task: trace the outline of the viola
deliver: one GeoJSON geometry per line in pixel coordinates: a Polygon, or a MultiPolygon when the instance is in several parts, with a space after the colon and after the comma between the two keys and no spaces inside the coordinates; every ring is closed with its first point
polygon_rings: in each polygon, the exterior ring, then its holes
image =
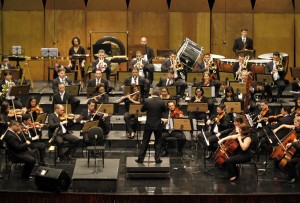
{"type": "Polygon", "coordinates": [[[282,140],[274,149],[271,155],[272,158],[277,160],[280,161],[284,156],[285,150],[286,152],[286,148],[285,146],[289,143],[293,142],[297,137],[297,134],[295,130],[292,130],[289,134],[285,136],[282,140]]]}
{"type": "Polygon", "coordinates": [[[32,106],[30,110],[33,112],[38,113],[36,114],[40,114],[43,113],[43,109],[38,106],[40,105],[37,105],[33,107],[32,106]]]}
{"type": "Polygon", "coordinates": [[[15,109],[10,109],[8,113],[8,117],[12,117],[16,116],[19,117],[23,117],[21,116],[25,113],[23,109],[17,109],[13,110],[15,109]]]}
{"type": "Polygon", "coordinates": [[[186,116],[185,117],[183,113],[179,108],[175,107],[175,108],[172,112],[171,110],[170,117],[173,118],[185,118],[186,116]]]}
{"type": "Polygon", "coordinates": [[[225,116],[225,112],[222,113],[215,117],[212,121],[217,121],[217,123],[219,123],[221,119],[225,116]]]}

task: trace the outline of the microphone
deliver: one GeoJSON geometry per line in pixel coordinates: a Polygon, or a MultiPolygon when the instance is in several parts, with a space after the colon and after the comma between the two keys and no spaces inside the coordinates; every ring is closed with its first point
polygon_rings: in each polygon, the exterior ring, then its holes
{"type": "Polygon", "coordinates": [[[49,100],[50,101],[52,101],[52,95],[50,93],[49,100]]]}

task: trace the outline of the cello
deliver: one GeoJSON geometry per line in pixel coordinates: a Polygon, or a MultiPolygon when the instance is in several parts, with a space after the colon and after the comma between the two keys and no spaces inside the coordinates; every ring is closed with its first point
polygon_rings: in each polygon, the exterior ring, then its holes
{"type": "MultiPolygon", "coordinates": [[[[284,156],[280,161],[278,166],[280,167],[278,168],[284,169],[288,161],[291,160],[297,150],[294,146],[291,145],[291,146],[286,149],[286,152],[284,156]]],[[[297,141],[298,143],[300,142],[298,141],[297,141]]]]}
{"type": "Polygon", "coordinates": [[[285,136],[282,140],[282,141],[274,134],[278,140],[279,144],[275,147],[271,155],[272,158],[278,160],[276,161],[280,161],[284,156],[285,150],[286,152],[286,147],[285,147],[287,144],[292,142],[297,138],[297,134],[295,130],[291,130],[288,135],[285,136]]]}

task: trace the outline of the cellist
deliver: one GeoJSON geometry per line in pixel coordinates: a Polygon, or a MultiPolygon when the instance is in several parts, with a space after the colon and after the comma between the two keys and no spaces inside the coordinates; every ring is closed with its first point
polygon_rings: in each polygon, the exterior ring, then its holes
{"type": "Polygon", "coordinates": [[[250,161],[252,157],[251,148],[251,143],[252,139],[251,137],[250,128],[247,124],[243,123],[241,124],[240,124],[237,130],[238,130],[238,134],[228,136],[223,138],[218,141],[218,144],[221,145],[224,141],[232,139],[236,139],[238,141],[239,145],[234,154],[230,156],[226,159],[224,163],[226,167],[229,181],[234,181],[238,179],[239,177],[239,171],[236,165],[238,164],[245,163],[250,161]]]}

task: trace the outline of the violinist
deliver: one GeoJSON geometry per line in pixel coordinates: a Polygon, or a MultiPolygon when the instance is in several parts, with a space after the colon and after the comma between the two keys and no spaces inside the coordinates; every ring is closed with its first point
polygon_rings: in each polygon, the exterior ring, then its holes
{"type": "Polygon", "coordinates": [[[44,113],[42,108],[41,108],[37,102],[37,101],[36,97],[32,96],[32,98],[31,96],[27,102],[26,109],[26,111],[27,113],[32,112],[32,114],[34,121],[35,121],[38,115],[44,113]]]}
{"type": "Polygon", "coordinates": [[[5,70],[3,76],[4,74],[4,80],[1,81],[0,86],[0,94],[3,98],[4,100],[9,102],[9,103],[11,106],[13,101],[14,103],[15,108],[20,109],[22,108],[22,104],[20,98],[19,98],[15,96],[9,96],[9,94],[8,93],[11,87],[16,86],[17,83],[13,80],[12,75],[12,74],[9,70],[5,70]]]}
{"type": "Polygon", "coordinates": [[[255,120],[257,117],[257,123],[258,123],[257,127],[265,127],[266,125],[266,123],[265,118],[266,118],[272,115],[272,112],[270,108],[269,110],[268,101],[264,99],[262,101],[261,99],[259,106],[260,104],[260,108],[259,111],[260,111],[257,115],[253,120],[255,120]]]}
{"type": "Polygon", "coordinates": [[[96,92],[93,96],[93,97],[97,102],[99,104],[104,103],[108,103],[109,101],[109,95],[105,92],[105,88],[104,85],[100,84],[98,85],[97,85],[95,89],[96,91],[96,92]]]}
{"type": "Polygon", "coordinates": [[[131,139],[133,139],[135,136],[137,129],[138,119],[136,114],[129,114],[130,103],[131,104],[141,104],[141,99],[138,86],[136,85],[132,85],[131,88],[130,94],[126,96],[121,97],[117,102],[119,103],[124,102],[125,104],[125,109],[126,111],[124,115],[124,120],[126,124],[127,133],[127,137],[131,139]]]}
{"type": "Polygon", "coordinates": [[[251,138],[250,128],[247,124],[243,123],[242,122],[237,129],[237,134],[228,136],[219,140],[218,143],[220,146],[224,141],[228,140],[233,139],[238,141],[239,146],[235,151],[235,153],[227,158],[224,163],[226,167],[229,181],[234,181],[238,179],[239,177],[239,171],[237,167],[237,164],[245,163],[250,161],[252,157],[251,148],[252,136],[251,138]]]}
{"type": "MultiPolygon", "coordinates": [[[[63,83],[59,83],[58,87],[59,91],[58,92],[53,94],[53,104],[71,104],[72,108],[72,112],[76,112],[77,109],[80,103],[80,100],[72,95],[71,93],[65,91],[65,84],[63,83]]],[[[69,111],[68,113],[70,113],[69,111]]]]}
{"type": "MultiPolygon", "coordinates": [[[[209,142],[209,146],[205,146],[203,147],[208,147],[209,154],[208,157],[212,154],[211,152],[215,151],[217,147],[215,144],[218,138],[217,138],[216,134],[225,130],[231,128],[231,121],[229,115],[226,114],[225,110],[226,106],[224,104],[220,104],[217,108],[217,115],[214,115],[206,121],[206,125],[210,127],[211,127],[204,135],[201,132],[198,136],[199,141],[206,144],[204,136],[206,136],[206,137],[209,142]]],[[[226,136],[230,133],[228,132],[224,133],[223,132],[222,136],[226,136]]]]}
{"type": "Polygon", "coordinates": [[[39,165],[41,166],[45,166],[47,165],[45,161],[46,153],[46,147],[44,143],[40,141],[42,135],[41,126],[34,123],[32,123],[32,118],[30,114],[24,114],[22,117],[22,121],[21,126],[20,126],[23,131],[24,135],[25,135],[27,140],[31,140],[29,141],[31,142],[29,146],[32,149],[37,149],[39,152],[39,165]]]}
{"type": "Polygon", "coordinates": [[[178,118],[183,118],[185,117],[183,113],[179,108],[175,107],[175,105],[173,101],[168,101],[167,104],[168,111],[163,113],[163,116],[162,120],[165,125],[162,134],[162,141],[161,145],[163,150],[164,150],[162,156],[167,156],[168,154],[166,143],[167,142],[166,138],[171,137],[176,138],[178,141],[178,153],[177,151],[178,156],[182,156],[183,154],[183,150],[186,140],[186,138],[182,130],[174,130],[173,127],[173,120],[171,119],[178,118]]]}
{"type": "MultiPolygon", "coordinates": [[[[99,126],[102,130],[105,137],[108,135],[109,131],[109,127],[108,122],[109,124],[109,118],[107,113],[103,113],[99,111],[101,111],[101,107],[97,113],[98,106],[97,108],[97,103],[95,100],[91,99],[92,100],[89,100],[87,104],[87,108],[82,111],[81,114],[81,119],[84,121],[94,121],[99,120],[98,128],[99,126]]],[[[83,139],[86,145],[88,146],[92,144],[89,139],[87,133],[83,134],[83,139]]]]}
{"type": "Polygon", "coordinates": [[[56,128],[60,128],[57,135],[54,139],[57,144],[58,156],[58,158],[62,160],[66,159],[71,160],[74,153],[75,153],[77,145],[80,143],[80,140],[75,136],[69,133],[67,129],[67,125],[68,121],[66,120],[60,121],[60,117],[64,115],[64,107],[60,104],[56,104],[54,108],[54,113],[48,115],[49,130],[48,135],[50,140],[52,137],[56,128]],[[62,148],[64,142],[62,141],[68,141],[70,144],[68,149],[64,154],[62,148]]]}

